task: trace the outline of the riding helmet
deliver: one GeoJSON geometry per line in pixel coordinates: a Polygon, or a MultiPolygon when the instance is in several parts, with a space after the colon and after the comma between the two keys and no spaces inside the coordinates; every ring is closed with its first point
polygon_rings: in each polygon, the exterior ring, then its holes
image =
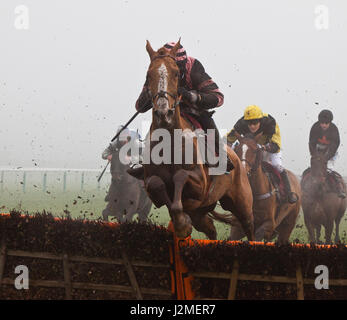
{"type": "Polygon", "coordinates": [[[331,111],[329,110],[322,110],[319,114],[318,119],[320,123],[328,123],[332,122],[333,118],[333,115],[331,111]]]}
{"type": "MultiPolygon", "coordinates": [[[[175,57],[178,68],[179,67],[182,78],[184,75],[186,70],[187,56],[186,52],[182,45],[180,44],[178,51],[177,49],[176,58],[175,57]]],[[[164,45],[164,46],[166,49],[171,50],[176,44],[176,42],[169,42],[164,45]]]]}
{"type": "Polygon", "coordinates": [[[253,120],[262,119],[264,116],[262,111],[261,108],[255,105],[251,105],[247,107],[244,112],[244,120],[253,120]]]}

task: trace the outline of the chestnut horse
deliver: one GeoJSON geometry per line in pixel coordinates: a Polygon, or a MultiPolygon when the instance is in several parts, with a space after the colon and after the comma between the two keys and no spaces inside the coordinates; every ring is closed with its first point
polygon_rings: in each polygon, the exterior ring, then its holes
{"type": "MultiPolygon", "coordinates": [[[[324,153],[317,151],[317,153],[311,157],[311,169],[309,174],[302,177],[301,183],[303,195],[302,200],[302,204],[305,224],[309,234],[309,241],[319,243],[321,228],[322,224],[325,228],[325,235],[326,243],[331,243],[331,237],[335,220],[336,229],[335,242],[339,242],[339,225],[346,209],[346,199],[339,198],[335,190],[332,190],[328,182],[327,165],[327,160],[324,153]]],[[[346,191],[346,187],[344,183],[344,188],[346,191]]]]}
{"type": "Polygon", "coordinates": [[[193,225],[196,230],[204,233],[210,239],[216,239],[217,233],[212,219],[231,224],[231,214],[221,214],[214,211],[215,206],[219,200],[223,209],[231,212],[236,215],[241,223],[243,229],[249,240],[254,240],[252,205],[252,194],[246,173],[235,153],[229,147],[227,152],[235,167],[229,174],[215,175],[209,175],[209,168],[202,162],[197,161],[200,152],[196,137],[192,141],[194,157],[192,162],[175,163],[174,154],[181,152],[184,159],[186,155],[185,146],[188,142],[183,134],[182,143],[178,150],[174,143],[174,130],[179,129],[192,133],[194,128],[186,119],[181,116],[178,93],[179,69],[175,61],[176,53],[180,45],[180,41],[170,50],[163,47],[154,52],[148,40],[146,48],[151,60],[147,75],[147,80],[152,101],[152,122],[150,130],[150,142],[148,147],[151,154],[154,148],[158,147],[159,142],[154,140],[153,135],[157,129],[164,129],[169,133],[171,150],[170,161],[158,164],[150,159],[150,163],[144,163],[144,181],[147,192],[156,207],[167,206],[177,237],[185,238],[191,234],[193,225]]]}
{"type": "MultiPolygon", "coordinates": [[[[251,134],[244,137],[237,135],[239,143],[236,147],[235,151],[246,169],[249,179],[253,194],[253,207],[254,221],[255,237],[257,241],[264,239],[268,242],[278,234],[278,243],[283,244],[288,243],[289,238],[294,227],[300,211],[301,193],[299,181],[293,173],[287,170],[292,190],[300,197],[296,203],[290,204],[286,202],[282,203],[277,199],[275,187],[268,176],[268,173],[263,170],[263,150],[259,148],[257,142],[262,137],[262,132],[255,137],[251,134]]],[[[231,231],[230,240],[237,240],[245,236],[240,227],[234,227],[231,231]]]]}

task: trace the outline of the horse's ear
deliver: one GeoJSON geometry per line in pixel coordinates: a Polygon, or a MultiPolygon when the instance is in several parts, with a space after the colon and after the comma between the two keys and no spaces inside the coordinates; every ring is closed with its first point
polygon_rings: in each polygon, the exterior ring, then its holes
{"type": "Polygon", "coordinates": [[[171,56],[176,57],[176,54],[180,46],[180,42],[181,38],[180,37],[177,43],[176,43],[174,47],[170,50],[170,55],[173,55],[171,56]]]}
{"type": "Polygon", "coordinates": [[[242,142],[243,138],[236,130],[235,132],[235,136],[240,143],[242,142]]]}
{"type": "Polygon", "coordinates": [[[149,55],[151,60],[152,60],[152,59],[156,52],[155,52],[151,46],[151,45],[147,39],[146,42],[146,49],[149,55]]]}
{"type": "Polygon", "coordinates": [[[258,143],[261,138],[263,134],[263,132],[261,132],[255,136],[254,140],[258,143]]]}

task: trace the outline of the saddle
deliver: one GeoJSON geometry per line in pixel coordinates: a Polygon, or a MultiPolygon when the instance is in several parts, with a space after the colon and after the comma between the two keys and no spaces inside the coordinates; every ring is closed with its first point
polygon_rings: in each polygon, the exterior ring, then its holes
{"type": "Polygon", "coordinates": [[[263,160],[262,165],[263,171],[265,172],[269,179],[271,184],[274,186],[276,194],[276,199],[277,197],[278,202],[286,202],[286,194],[284,184],[279,171],[269,163],[263,160]]]}
{"type": "MultiPolygon", "coordinates": [[[[343,181],[343,179],[341,175],[335,171],[328,169],[327,172],[327,184],[332,192],[337,192],[338,188],[338,185],[339,181],[343,181]]],[[[310,177],[311,173],[311,168],[309,167],[303,172],[302,176],[302,180],[301,185],[304,185],[308,177],[310,177]]]]}

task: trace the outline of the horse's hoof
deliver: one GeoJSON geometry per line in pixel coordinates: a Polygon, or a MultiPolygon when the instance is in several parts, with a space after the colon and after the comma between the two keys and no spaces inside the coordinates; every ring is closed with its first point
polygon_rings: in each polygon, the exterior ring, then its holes
{"type": "Polygon", "coordinates": [[[181,211],[179,215],[175,216],[174,217],[174,223],[175,231],[178,237],[183,238],[185,238],[191,235],[192,231],[192,225],[190,217],[188,215],[181,211]]]}
{"type": "Polygon", "coordinates": [[[178,238],[186,238],[190,236],[192,232],[192,226],[190,225],[188,226],[182,230],[176,230],[176,234],[178,238]]]}

